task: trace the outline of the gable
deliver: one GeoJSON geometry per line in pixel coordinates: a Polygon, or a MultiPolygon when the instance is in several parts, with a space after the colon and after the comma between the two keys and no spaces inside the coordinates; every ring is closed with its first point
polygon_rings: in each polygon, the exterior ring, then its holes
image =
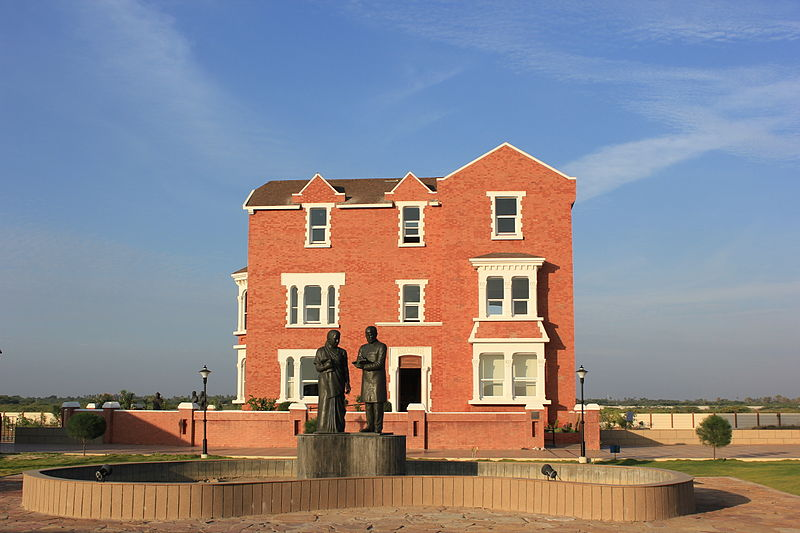
{"type": "Polygon", "coordinates": [[[507,142],[505,142],[500,145],[440,179],[440,181],[444,181],[468,169],[474,165],[478,164],[487,160],[507,156],[518,155],[528,159],[531,163],[539,166],[562,178],[570,180],[574,180],[577,178],[569,176],[529,154],[519,149],[507,142]]]}
{"type": "Polygon", "coordinates": [[[292,203],[336,203],[345,201],[345,193],[338,191],[326,180],[317,172],[301,190],[299,193],[292,193],[292,203]]]}
{"type": "Polygon", "coordinates": [[[408,172],[402,180],[390,191],[385,193],[386,199],[394,201],[419,200],[428,200],[436,193],[411,172],[408,172]]]}

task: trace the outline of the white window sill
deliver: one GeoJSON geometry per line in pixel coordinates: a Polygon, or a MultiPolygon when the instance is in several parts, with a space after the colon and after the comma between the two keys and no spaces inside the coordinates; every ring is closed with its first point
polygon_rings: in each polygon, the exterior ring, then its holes
{"type": "Polygon", "coordinates": [[[479,318],[473,318],[473,322],[498,321],[506,322],[515,321],[535,321],[539,322],[543,321],[543,318],[530,315],[504,316],[502,315],[491,315],[491,316],[479,318]]]}
{"type": "Polygon", "coordinates": [[[524,240],[524,237],[522,235],[514,234],[510,234],[506,235],[493,235],[491,236],[491,240],[524,240]]]}
{"type": "Polygon", "coordinates": [[[306,248],[331,248],[331,244],[329,243],[307,243],[303,246],[306,248]]]}
{"type": "Polygon", "coordinates": [[[422,247],[426,247],[425,243],[398,243],[398,247],[409,248],[422,247]]]}
{"type": "Polygon", "coordinates": [[[238,336],[244,335],[246,334],[246,330],[243,330],[239,331],[235,331],[231,334],[233,335],[238,336]]]}
{"type": "Polygon", "coordinates": [[[469,400],[467,404],[474,405],[526,405],[530,403],[550,403],[549,401],[538,397],[526,397],[521,396],[513,398],[505,397],[485,397],[487,398],[469,400]]]}
{"type": "Polygon", "coordinates": [[[441,326],[444,324],[441,322],[376,322],[375,325],[378,326],[392,327],[399,326],[441,326]]]}
{"type": "Polygon", "coordinates": [[[291,329],[310,329],[329,328],[327,329],[333,328],[337,328],[341,327],[337,324],[287,324],[284,328],[291,329]]]}

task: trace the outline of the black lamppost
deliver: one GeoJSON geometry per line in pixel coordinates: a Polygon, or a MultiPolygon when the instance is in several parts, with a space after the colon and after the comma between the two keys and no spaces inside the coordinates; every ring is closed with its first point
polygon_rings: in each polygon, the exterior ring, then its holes
{"type": "Polygon", "coordinates": [[[207,408],[208,402],[207,397],[207,381],[208,377],[211,372],[205,364],[204,367],[198,372],[202,376],[203,384],[203,441],[201,458],[208,458],[207,437],[207,408]]]}
{"type": "Polygon", "coordinates": [[[582,364],[576,372],[580,380],[581,396],[581,422],[580,420],[581,428],[581,455],[578,462],[584,463],[587,462],[585,446],[585,433],[584,410],[584,382],[587,371],[582,364]]]}

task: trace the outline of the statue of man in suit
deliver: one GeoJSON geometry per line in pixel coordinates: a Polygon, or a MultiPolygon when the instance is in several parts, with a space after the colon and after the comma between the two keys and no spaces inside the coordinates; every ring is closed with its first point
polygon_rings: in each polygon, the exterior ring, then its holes
{"type": "Polygon", "coordinates": [[[369,326],[365,330],[366,343],[359,348],[357,358],[353,365],[362,370],[362,383],[361,396],[365,406],[367,425],[361,432],[372,432],[381,434],[383,427],[384,404],[387,400],[386,377],[385,366],[387,350],[387,346],[377,339],[377,327],[369,326]]]}

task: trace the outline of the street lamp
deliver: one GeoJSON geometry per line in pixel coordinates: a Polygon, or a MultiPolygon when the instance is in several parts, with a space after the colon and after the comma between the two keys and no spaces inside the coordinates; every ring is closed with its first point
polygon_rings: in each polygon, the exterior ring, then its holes
{"type": "Polygon", "coordinates": [[[208,458],[207,437],[207,407],[208,403],[207,390],[207,381],[208,377],[211,372],[204,363],[204,367],[198,373],[202,376],[203,384],[203,440],[201,458],[208,458]]]}
{"type": "Polygon", "coordinates": [[[581,454],[579,458],[579,463],[585,463],[587,462],[585,446],[585,433],[584,410],[584,382],[587,371],[582,364],[576,372],[580,380],[581,394],[581,454]]]}

